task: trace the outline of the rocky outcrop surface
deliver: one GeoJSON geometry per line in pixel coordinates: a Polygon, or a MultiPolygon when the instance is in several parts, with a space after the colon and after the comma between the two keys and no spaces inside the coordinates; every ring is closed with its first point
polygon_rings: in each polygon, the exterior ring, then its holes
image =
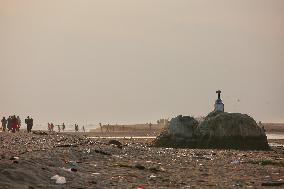
{"type": "Polygon", "coordinates": [[[154,142],[154,146],[167,147],[185,148],[191,146],[194,141],[192,141],[195,137],[195,129],[196,131],[199,122],[192,117],[179,115],[171,120],[168,128],[165,129],[157,138],[154,142]]]}
{"type": "Polygon", "coordinates": [[[245,114],[220,112],[221,113],[211,113],[206,117],[204,121],[199,124],[195,132],[198,137],[196,139],[196,144],[201,147],[208,148],[226,148],[241,149],[264,150],[269,149],[267,138],[263,129],[259,127],[253,118],[245,114]]]}
{"type": "Polygon", "coordinates": [[[159,146],[169,147],[188,148],[212,148],[235,149],[260,150],[265,150],[269,149],[269,147],[265,133],[263,129],[258,126],[254,119],[249,116],[245,114],[236,113],[216,112],[211,112],[201,123],[197,124],[197,121],[190,117],[179,117],[172,119],[170,127],[159,136],[154,143],[154,145],[159,146]]]}

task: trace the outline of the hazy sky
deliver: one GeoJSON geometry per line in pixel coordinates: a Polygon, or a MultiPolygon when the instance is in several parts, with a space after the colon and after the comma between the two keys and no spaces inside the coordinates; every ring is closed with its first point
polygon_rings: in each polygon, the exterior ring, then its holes
{"type": "Polygon", "coordinates": [[[57,123],[108,123],[130,123],[153,122],[162,117],[169,118],[180,114],[198,116],[207,114],[213,107],[217,89],[221,89],[226,111],[247,113],[256,119],[265,122],[284,122],[284,0],[278,0],[155,0],[36,0],[0,0],[0,83],[1,87],[0,102],[0,116],[15,114],[23,116],[32,115],[37,123],[45,124],[50,121],[57,123]]]}

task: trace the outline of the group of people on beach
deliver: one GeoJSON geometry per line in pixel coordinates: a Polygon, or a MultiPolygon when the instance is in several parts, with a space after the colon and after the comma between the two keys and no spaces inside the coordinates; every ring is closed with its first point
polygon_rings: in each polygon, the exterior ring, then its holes
{"type": "MultiPolygon", "coordinates": [[[[57,125],[58,131],[59,132],[64,132],[66,127],[65,123],[61,124],[63,125],[57,125]]],[[[53,132],[54,131],[54,127],[55,127],[53,123],[48,123],[48,130],[49,132],[53,132]]],[[[75,132],[79,132],[79,127],[76,123],[75,126],[75,132]]],[[[85,131],[85,127],[83,125],[82,129],[84,133],[85,131]]]]}
{"type": "MultiPolygon", "coordinates": [[[[20,130],[21,126],[21,120],[19,116],[13,115],[14,116],[10,116],[6,119],[4,116],[1,121],[2,125],[1,129],[5,132],[7,130],[9,132],[15,133],[16,131],[18,132],[20,130]]],[[[27,126],[27,132],[31,132],[33,125],[33,119],[28,116],[25,120],[25,122],[27,126]]]]}
{"type": "MultiPolygon", "coordinates": [[[[79,125],[75,124],[75,132],[79,132],[79,125]]],[[[86,127],[82,126],[82,131],[85,132],[85,128],[86,127]]]]}
{"type": "Polygon", "coordinates": [[[125,126],[123,125],[117,125],[119,124],[113,125],[108,124],[106,125],[102,125],[102,123],[99,123],[100,129],[103,134],[104,130],[106,133],[115,132],[115,130],[122,131],[126,130],[125,129],[125,126]]]}
{"type": "MultiPolygon", "coordinates": [[[[64,132],[66,127],[64,122],[62,125],[57,125],[58,129],[58,132],[62,132],[60,131],[64,132]]],[[[48,130],[49,132],[53,132],[54,130],[54,124],[52,123],[48,123],[48,130]]]]}

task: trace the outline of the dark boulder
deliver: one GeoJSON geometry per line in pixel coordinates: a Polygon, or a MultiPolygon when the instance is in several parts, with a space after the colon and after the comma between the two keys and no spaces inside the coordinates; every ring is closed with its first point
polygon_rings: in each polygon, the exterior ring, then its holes
{"type": "Polygon", "coordinates": [[[249,116],[245,114],[236,113],[218,112],[213,112],[207,115],[203,121],[199,123],[193,118],[189,116],[179,116],[172,119],[168,128],[160,134],[157,138],[153,143],[154,146],[164,147],[185,148],[206,148],[229,149],[256,150],[268,150],[269,148],[267,138],[263,129],[258,126],[254,119],[249,116]]]}

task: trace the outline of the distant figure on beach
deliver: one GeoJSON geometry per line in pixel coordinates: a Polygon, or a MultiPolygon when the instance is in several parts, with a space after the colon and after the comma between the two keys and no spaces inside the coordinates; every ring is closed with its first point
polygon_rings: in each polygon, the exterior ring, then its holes
{"type": "Polygon", "coordinates": [[[15,115],[12,117],[11,125],[12,127],[12,132],[15,133],[17,129],[18,125],[18,121],[15,115]]]}
{"type": "Polygon", "coordinates": [[[52,133],[54,130],[54,124],[52,123],[50,124],[51,128],[52,133]]]}
{"type": "Polygon", "coordinates": [[[150,131],[152,128],[152,123],[150,121],[149,126],[150,131]]]}
{"type": "Polygon", "coordinates": [[[65,128],[65,124],[63,122],[62,126],[62,130],[64,133],[65,128]]]}
{"type": "Polygon", "coordinates": [[[6,129],[7,121],[5,117],[3,117],[2,121],[1,119],[2,125],[2,129],[5,133],[6,129]]]}
{"type": "Polygon", "coordinates": [[[51,125],[52,124],[48,123],[48,131],[51,132],[51,125]]]}
{"type": "Polygon", "coordinates": [[[85,131],[85,127],[83,125],[82,129],[84,133],[85,131]]]}
{"type": "Polygon", "coordinates": [[[56,125],[58,126],[58,132],[62,131],[61,130],[60,125],[56,125]]]}
{"type": "Polygon", "coordinates": [[[110,124],[107,124],[106,129],[107,134],[109,131],[110,133],[110,124]]]}
{"type": "Polygon", "coordinates": [[[33,125],[33,119],[28,116],[27,117],[25,120],[26,126],[27,124],[27,129],[28,133],[31,132],[33,125]]]}
{"type": "Polygon", "coordinates": [[[103,133],[103,128],[101,123],[99,123],[100,129],[101,129],[101,133],[103,133]]]}
{"type": "Polygon", "coordinates": [[[76,123],[75,125],[75,132],[78,132],[79,131],[79,127],[76,123]]]}
{"type": "Polygon", "coordinates": [[[18,132],[21,126],[21,120],[19,116],[17,116],[17,129],[16,129],[18,132]]]}
{"type": "Polygon", "coordinates": [[[12,119],[10,115],[7,120],[7,127],[8,131],[11,131],[12,127],[12,119]]]}

